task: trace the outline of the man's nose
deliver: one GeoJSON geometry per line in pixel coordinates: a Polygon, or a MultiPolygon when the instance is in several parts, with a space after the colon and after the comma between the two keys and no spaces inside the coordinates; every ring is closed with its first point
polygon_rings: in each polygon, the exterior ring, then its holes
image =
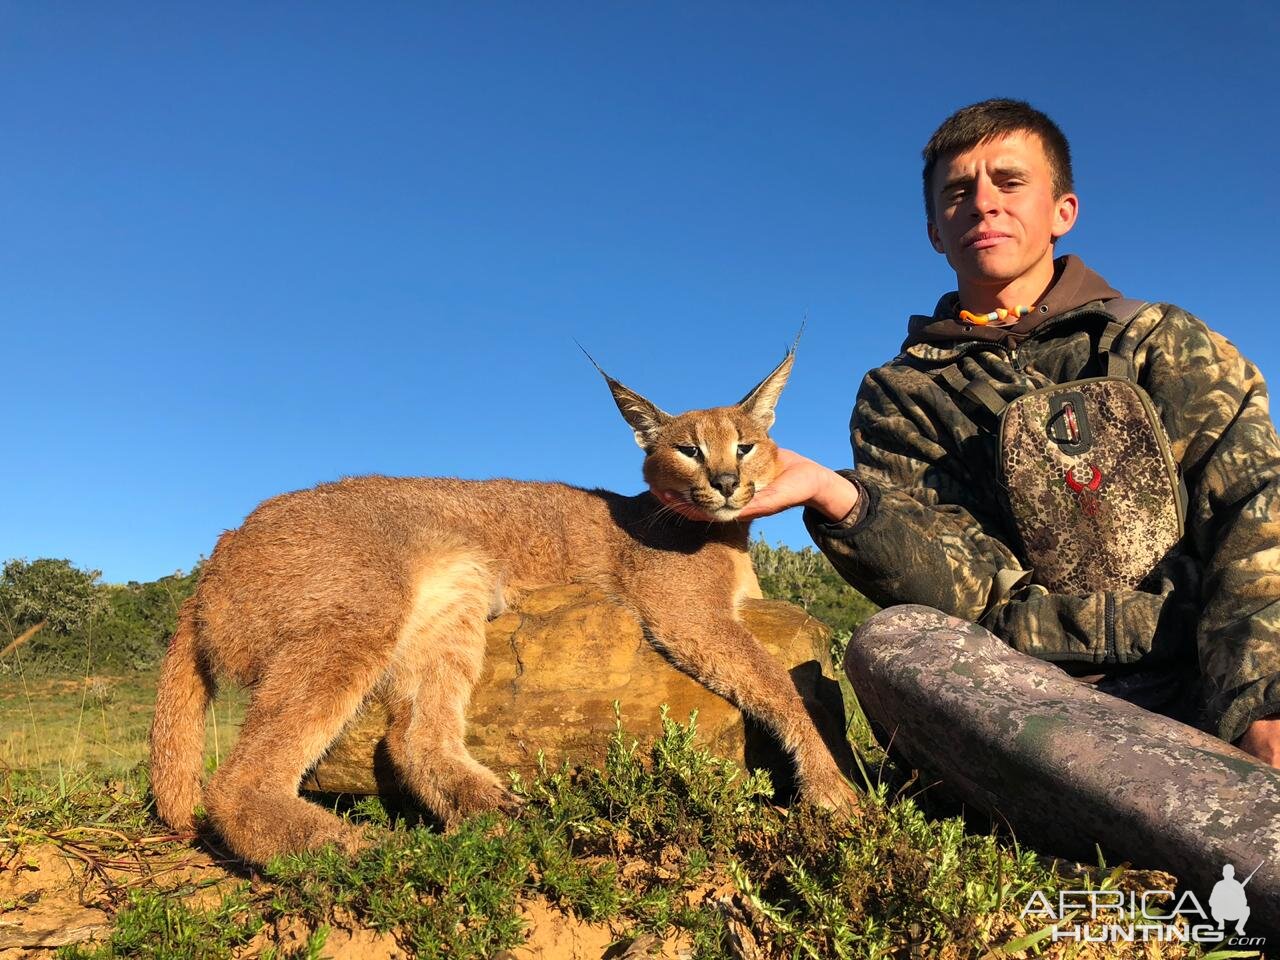
{"type": "Polygon", "coordinates": [[[972,213],[979,220],[987,215],[998,211],[1000,198],[1000,192],[998,188],[989,178],[979,177],[975,183],[973,196],[974,206],[972,213]]]}

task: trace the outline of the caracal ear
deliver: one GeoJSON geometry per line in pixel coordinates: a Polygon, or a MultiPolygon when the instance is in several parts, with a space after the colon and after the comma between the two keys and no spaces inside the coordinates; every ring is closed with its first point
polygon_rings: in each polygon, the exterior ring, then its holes
{"type": "Polygon", "coordinates": [[[633,429],[637,445],[648,451],[652,445],[654,435],[661,426],[672,419],[671,415],[666,413],[642,396],[608,375],[579,343],[580,348],[605,380],[623,417],[633,429]]]}
{"type": "Polygon", "coordinates": [[[662,425],[671,420],[671,416],[643,397],[607,375],[604,375],[616,403],[625,420],[633,427],[636,444],[647,451],[653,446],[654,435],[662,425]]]}
{"type": "Polygon", "coordinates": [[[766,431],[772,427],[775,419],[774,408],[790,374],[794,360],[796,346],[793,345],[779,365],[763,380],[750,391],[738,404],[739,408],[758,422],[766,431]]]}

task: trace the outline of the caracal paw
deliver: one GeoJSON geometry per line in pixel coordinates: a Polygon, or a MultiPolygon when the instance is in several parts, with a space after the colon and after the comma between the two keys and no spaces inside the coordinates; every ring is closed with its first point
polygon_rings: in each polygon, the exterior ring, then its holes
{"type": "Polygon", "coordinates": [[[859,794],[843,777],[835,776],[816,783],[805,783],[802,790],[802,797],[817,806],[833,813],[846,815],[854,819],[861,813],[862,803],[859,794]]]}
{"type": "Polygon", "coordinates": [[[313,850],[332,845],[344,854],[350,857],[356,856],[373,845],[374,839],[366,828],[343,821],[327,825],[314,833],[307,839],[306,848],[313,850]]]}
{"type": "Polygon", "coordinates": [[[494,777],[476,776],[455,789],[452,815],[448,819],[451,826],[464,819],[483,813],[495,811],[512,817],[520,812],[524,802],[494,777]]]}

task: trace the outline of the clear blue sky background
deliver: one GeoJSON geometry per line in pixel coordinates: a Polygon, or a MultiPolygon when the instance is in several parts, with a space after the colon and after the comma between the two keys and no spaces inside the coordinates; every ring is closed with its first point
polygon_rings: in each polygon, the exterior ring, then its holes
{"type": "MultiPolygon", "coordinates": [[[[807,314],[808,325],[774,436],[835,467],[849,464],[847,418],[860,375],[897,352],[908,312],[928,311],[953,278],[926,243],[918,182],[920,146],[951,109],[994,94],[1026,98],[1056,118],[1073,142],[1083,217],[1066,244],[1129,295],[1177,302],[1205,317],[1280,383],[1275,304],[1280,15],[1275,4],[413,3],[4,3],[0,7],[0,319],[3,324],[5,452],[0,470],[0,557],[66,557],[115,581],[150,578],[190,566],[264,497],[352,473],[504,475],[638,491],[640,455],[599,378],[572,343],[575,336],[617,377],[671,410],[733,401],[770,368],[807,314]]],[[[769,540],[808,543],[796,512],[756,525],[769,540]]]]}

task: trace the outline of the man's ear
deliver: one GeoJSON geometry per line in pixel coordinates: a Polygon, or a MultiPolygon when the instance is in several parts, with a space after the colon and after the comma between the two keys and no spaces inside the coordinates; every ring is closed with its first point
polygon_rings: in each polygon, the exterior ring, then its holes
{"type": "Polygon", "coordinates": [[[945,254],[940,233],[937,228],[936,223],[931,219],[927,221],[927,231],[930,242],[935,251],[940,254],[945,254]]]}
{"type": "Polygon", "coordinates": [[[772,427],[775,419],[774,408],[790,374],[794,362],[795,346],[793,345],[779,365],[763,380],[752,389],[738,404],[739,408],[758,422],[766,431],[772,427]]]}
{"type": "Polygon", "coordinates": [[[1079,212],[1079,200],[1077,195],[1073,193],[1067,193],[1058,198],[1055,204],[1054,219],[1051,231],[1052,238],[1056,240],[1070,231],[1075,225],[1079,212]]]}

